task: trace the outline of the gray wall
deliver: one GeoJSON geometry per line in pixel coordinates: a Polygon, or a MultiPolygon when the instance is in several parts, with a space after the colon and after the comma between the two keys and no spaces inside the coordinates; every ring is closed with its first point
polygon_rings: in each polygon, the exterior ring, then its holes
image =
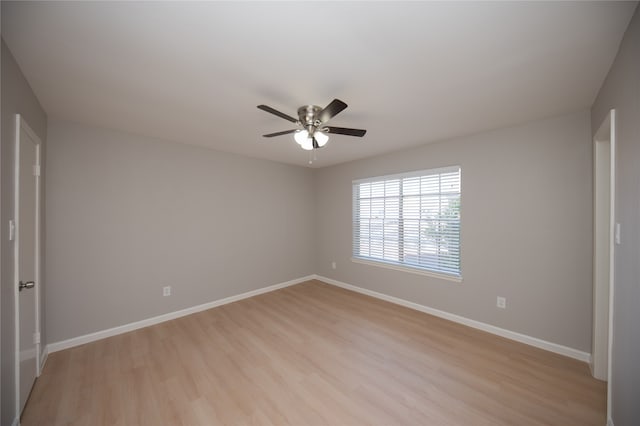
{"type": "Polygon", "coordinates": [[[512,128],[503,129],[322,169],[316,171],[317,237],[317,273],[330,278],[587,352],[591,349],[592,270],[592,155],[589,112],[584,111],[512,128]],[[352,179],[447,166],[456,164],[462,167],[462,284],[454,282],[351,262],[352,179]],[[507,297],[507,310],[496,309],[497,295],[507,297]],[[337,261],[337,270],[331,270],[332,260],[337,261]]]}
{"type": "Polygon", "coordinates": [[[621,244],[616,246],[615,267],[612,372],[612,418],[615,426],[640,425],[640,367],[638,363],[640,356],[640,135],[640,8],[636,8],[634,16],[627,30],[615,60],[592,108],[592,128],[594,135],[610,109],[616,108],[616,222],[621,223],[621,244]]]}
{"type": "MultiPolygon", "coordinates": [[[[1,46],[1,159],[1,202],[0,237],[1,277],[0,294],[1,304],[0,311],[1,321],[0,350],[1,376],[1,425],[11,424],[15,417],[15,348],[14,317],[15,313],[13,279],[14,281],[13,254],[13,243],[8,240],[8,221],[13,218],[14,208],[14,162],[15,114],[21,114],[30,127],[34,130],[43,142],[42,155],[46,156],[47,117],[9,50],[2,39],[1,46]]],[[[43,323],[41,327],[42,337],[46,340],[46,330],[43,323]]],[[[44,298],[44,280],[39,284],[44,298]]],[[[42,177],[46,175],[43,167],[42,177]]],[[[42,188],[44,193],[45,184],[42,188]]]]}
{"type": "Polygon", "coordinates": [[[55,342],[129,323],[312,274],[314,241],[313,174],[309,169],[238,156],[201,148],[52,120],[49,127],[47,239],[47,311],[48,343],[55,342]],[[162,297],[162,286],[173,287],[173,296],[162,297]]]}

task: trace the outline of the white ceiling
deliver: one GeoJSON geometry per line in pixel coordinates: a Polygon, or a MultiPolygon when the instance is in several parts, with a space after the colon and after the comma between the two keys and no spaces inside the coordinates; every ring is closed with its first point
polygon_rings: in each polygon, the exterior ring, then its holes
{"type": "Polygon", "coordinates": [[[265,140],[261,134],[294,128],[291,123],[255,108],[263,103],[295,117],[298,106],[309,104],[324,106],[336,97],[350,105],[331,121],[331,125],[368,129],[364,139],[333,134],[327,146],[317,152],[316,168],[436,141],[574,111],[591,105],[606,75],[634,9],[636,2],[502,3],[266,2],[207,3],[159,2],[13,3],[2,1],[2,35],[49,116],[104,127],[298,165],[308,165],[309,154],[298,147],[290,135],[265,140]]]}

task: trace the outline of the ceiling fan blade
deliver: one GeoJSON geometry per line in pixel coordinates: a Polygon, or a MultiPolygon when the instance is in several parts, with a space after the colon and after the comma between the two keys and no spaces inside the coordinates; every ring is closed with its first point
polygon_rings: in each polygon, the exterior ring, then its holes
{"type": "Polygon", "coordinates": [[[322,129],[332,134],[339,134],[353,136],[361,137],[365,135],[366,131],[367,130],[359,129],[348,128],[338,127],[327,127],[322,129]]]}
{"type": "Polygon", "coordinates": [[[318,118],[322,123],[326,122],[346,108],[347,108],[347,104],[342,101],[338,99],[335,99],[321,111],[318,114],[318,118]]]}
{"type": "Polygon", "coordinates": [[[257,108],[275,115],[294,123],[298,123],[296,119],[290,116],[272,108],[266,105],[258,105],[257,108]]]}
{"type": "Polygon", "coordinates": [[[273,137],[288,134],[296,132],[299,129],[291,129],[293,130],[289,130],[272,133],[263,135],[263,137],[273,137]]]}

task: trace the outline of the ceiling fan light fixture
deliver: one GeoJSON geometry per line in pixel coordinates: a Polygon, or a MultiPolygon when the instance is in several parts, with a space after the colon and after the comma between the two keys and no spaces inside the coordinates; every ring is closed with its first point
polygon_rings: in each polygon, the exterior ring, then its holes
{"type": "MultiPolygon", "coordinates": [[[[313,142],[313,138],[309,134],[309,132],[305,129],[295,131],[294,136],[295,141],[305,150],[310,150],[314,149],[313,142]]],[[[316,138],[317,147],[321,147],[325,146],[329,138],[327,134],[323,132],[319,131],[315,131],[312,136],[316,138]]]]}
{"type": "Polygon", "coordinates": [[[294,137],[295,141],[300,145],[302,146],[308,140],[310,140],[309,135],[307,130],[299,130],[295,132],[294,137]]]}
{"type": "Polygon", "coordinates": [[[326,133],[319,131],[314,132],[314,136],[316,140],[319,147],[321,147],[325,146],[328,141],[329,137],[326,133]]]}
{"type": "Polygon", "coordinates": [[[309,134],[307,130],[300,130],[295,132],[294,137],[295,141],[305,150],[312,150],[314,149],[312,137],[309,137],[309,134]]]}
{"type": "Polygon", "coordinates": [[[311,138],[307,138],[304,143],[301,144],[301,147],[305,150],[312,150],[314,149],[313,144],[313,142],[311,138]]]}

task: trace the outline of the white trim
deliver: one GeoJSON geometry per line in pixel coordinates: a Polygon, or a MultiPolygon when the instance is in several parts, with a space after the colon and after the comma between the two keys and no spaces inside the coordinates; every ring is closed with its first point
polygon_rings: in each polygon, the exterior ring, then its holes
{"type": "Polygon", "coordinates": [[[409,266],[409,265],[396,264],[388,262],[382,260],[364,259],[356,257],[351,257],[352,262],[394,270],[400,271],[442,279],[459,283],[463,281],[461,276],[450,275],[434,272],[424,269],[409,266]]]}
{"type": "Polygon", "coordinates": [[[501,328],[440,310],[381,293],[359,287],[336,280],[321,276],[316,275],[315,279],[322,281],[326,283],[393,303],[442,318],[503,337],[575,359],[585,362],[590,362],[591,354],[575,349],[512,331],[501,328]]]}
{"type": "Polygon", "coordinates": [[[603,374],[601,351],[594,351],[594,357],[596,357],[597,365],[591,368],[593,376],[604,381],[606,374],[607,388],[607,419],[611,419],[612,411],[612,358],[615,276],[615,261],[616,243],[615,239],[616,221],[616,110],[611,108],[593,137],[594,149],[594,304],[593,345],[602,340],[602,332],[600,328],[602,324],[601,305],[596,296],[602,289],[602,285],[607,285],[606,293],[608,298],[606,325],[607,330],[606,355],[606,370],[603,374]],[[601,232],[602,221],[598,215],[596,203],[600,202],[603,195],[609,197],[606,201],[609,206],[606,241],[601,232]],[[602,279],[601,274],[597,273],[604,265],[608,270],[608,276],[606,281],[602,279]],[[607,175],[609,188],[604,189],[600,179],[606,171],[607,175]],[[601,248],[605,243],[608,249],[608,258],[602,255],[601,248]],[[608,164],[602,164],[608,155],[608,164]]]}
{"type": "Polygon", "coordinates": [[[280,289],[314,279],[316,275],[311,275],[258,289],[191,307],[135,322],[112,328],[61,341],[48,344],[45,350],[48,353],[52,353],[128,332],[164,322],[209,309],[280,289]]]}
{"type": "Polygon", "coordinates": [[[49,344],[45,348],[43,354],[43,368],[48,354],[139,329],[216,307],[280,289],[314,279],[352,291],[360,293],[442,318],[503,337],[566,356],[585,362],[590,362],[591,355],[585,352],[512,331],[504,329],[440,310],[356,286],[315,274],[311,275],[225,298],[192,307],[109,329],[49,344]]]}
{"type": "Polygon", "coordinates": [[[614,239],[616,218],[616,213],[615,209],[616,201],[616,110],[611,108],[610,115],[610,175],[610,241],[609,262],[610,266],[609,273],[609,313],[608,336],[607,395],[607,414],[608,422],[610,419],[613,426],[612,415],[612,362],[613,332],[614,304],[615,282],[615,243],[614,239]]]}
{"type": "Polygon", "coordinates": [[[12,423],[12,426],[20,426],[20,421],[19,417],[17,417],[15,418],[14,419],[12,423]]]}
{"type": "Polygon", "coordinates": [[[33,138],[38,142],[36,146],[36,165],[34,165],[34,174],[36,183],[35,222],[35,227],[34,231],[36,235],[35,248],[35,280],[36,284],[35,289],[35,322],[36,328],[35,332],[39,337],[35,345],[36,353],[36,378],[41,375],[41,353],[42,349],[41,332],[41,297],[42,277],[41,264],[42,260],[41,251],[42,250],[41,239],[42,234],[41,223],[42,218],[41,211],[41,198],[42,194],[41,183],[42,176],[41,175],[41,146],[40,141],[37,137],[34,132],[30,130],[24,120],[23,123],[26,127],[28,132],[33,133],[29,136],[33,138]]]}
{"type": "Polygon", "coordinates": [[[606,426],[614,426],[614,425],[613,421],[611,417],[608,417],[607,421],[606,426]]]}
{"type": "Polygon", "coordinates": [[[19,114],[15,114],[15,141],[14,164],[14,223],[15,227],[14,238],[14,278],[13,282],[14,304],[14,353],[14,378],[15,406],[14,408],[19,425],[20,409],[20,366],[19,351],[20,345],[19,314],[19,294],[18,290],[19,282],[19,236],[20,232],[19,205],[20,199],[19,194],[20,152],[20,136],[21,118],[19,114]]]}

